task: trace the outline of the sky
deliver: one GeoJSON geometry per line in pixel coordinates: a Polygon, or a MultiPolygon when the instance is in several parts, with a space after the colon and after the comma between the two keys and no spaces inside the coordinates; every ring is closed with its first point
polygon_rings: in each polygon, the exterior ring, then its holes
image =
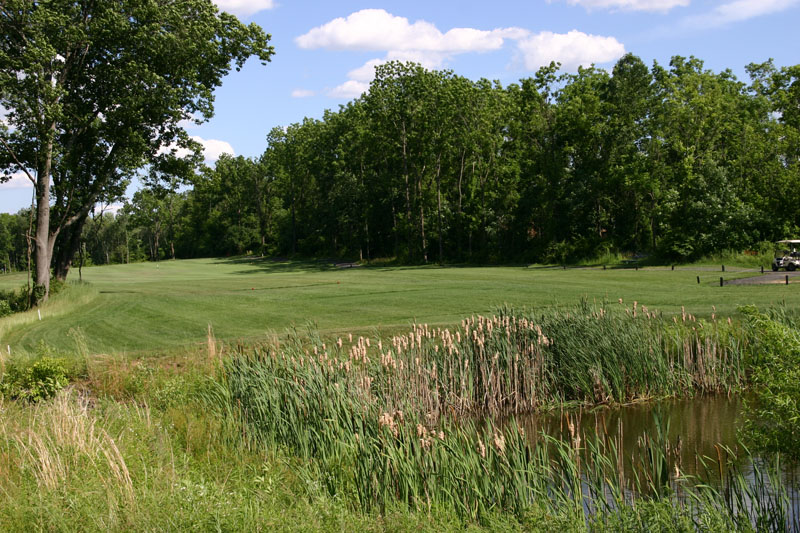
{"type": "MultiPolygon", "coordinates": [[[[666,66],[673,55],[696,56],[715,72],[730,68],[742,81],[748,81],[744,66],[772,58],[779,67],[800,64],[800,0],[494,0],[490,3],[470,0],[409,0],[397,1],[335,0],[214,0],[220,9],[236,14],[245,23],[255,22],[271,34],[275,55],[265,67],[253,58],[238,72],[232,71],[215,92],[215,116],[203,125],[186,128],[189,134],[204,145],[206,161],[210,165],[224,152],[255,158],[266,149],[266,136],[272,128],[302,121],[304,117],[321,118],[326,109],[335,110],[367,89],[376,65],[391,59],[415,61],[430,69],[448,69],[475,80],[482,78],[500,81],[504,86],[533,75],[540,66],[559,60],[564,71],[576,71],[581,64],[611,69],[615,61],[625,53],[633,53],[650,65],[655,61],[666,66]]],[[[32,186],[24,176],[18,175],[0,187],[0,212],[15,212],[31,204],[32,186]]]]}

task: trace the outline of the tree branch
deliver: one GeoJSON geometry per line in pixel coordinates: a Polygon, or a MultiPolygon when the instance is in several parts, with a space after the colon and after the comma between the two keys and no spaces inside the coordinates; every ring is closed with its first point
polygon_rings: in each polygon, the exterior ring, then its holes
{"type": "Polygon", "coordinates": [[[25,173],[25,174],[34,186],[35,187],[37,183],[35,178],[31,174],[22,164],[19,160],[14,152],[4,139],[0,137],[0,141],[4,146],[6,150],[11,156],[21,171],[25,173]]]}

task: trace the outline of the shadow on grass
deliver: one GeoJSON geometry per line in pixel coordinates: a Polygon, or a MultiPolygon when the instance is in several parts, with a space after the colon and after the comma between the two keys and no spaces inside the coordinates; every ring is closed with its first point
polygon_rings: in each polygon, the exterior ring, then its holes
{"type": "Polygon", "coordinates": [[[235,272],[233,274],[246,275],[269,273],[298,273],[333,272],[353,270],[366,270],[374,272],[391,272],[417,270],[481,268],[492,268],[509,267],[526,268],[525,264],[476,264],[464,263],[442,264],[435,263],[421,264],[363,264],[335,259],[326,258],[313,260],[301,259],[293,259],[282,257],[264,257],[241,256],[228,258],[217,258],[214,264],[248,266],[252,268],[235,272]]]}
{"type": "Polygon", "coordinates": [[[222,265],[239,265],[253,267],[248,269],[236,271],[234,274],[241,275],[247,275],[269,273],[292,273],[333,271],[338,270],[334,263],[324,260],[296,260],[279,257],[275,258],[269,257],[245,257],[221,258],[216,259],[214,263],[222,265]]]}

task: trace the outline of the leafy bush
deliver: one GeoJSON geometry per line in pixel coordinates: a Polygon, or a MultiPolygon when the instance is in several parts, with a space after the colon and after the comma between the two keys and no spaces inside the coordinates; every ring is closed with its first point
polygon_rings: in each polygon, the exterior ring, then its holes
{"type": "Polygon", "coordinates": [[[13,312],[10,305],[8,301],[4,299],[0,299],[0,318],[10,315],[13,312]]]}
{"type": "Polygon", "coordinates": [[[67,373],[61,361],[50,357],[42,357],[29,366],[12,364],[0,382],[0,389],[5,396],[11,399],[35,402],[51,398],[68,384],[67,373]]]}
{"type": "Polygon", "coordinates": [[[751,376],[753,396],[745,401],[745,422],[742,435],[756,448],[764,451],[785,453],[796,459],[800,459],[800,331],[792,326],[788,318],[775,315],[771,316],[761,313],[753,306],[739,308],[745,316],[752,343],[750,359],[751,376]]]}
{"type": "Polygon", "coordinates": [[[4,291],[0,291],[0,317],[10,314],[23,311],[29,309],[29,303],[28,288],[25,285],[16,291],[12,290],[4,291]],[[8,311],[5,315],[3,309],[7,306],[8,311]]]}

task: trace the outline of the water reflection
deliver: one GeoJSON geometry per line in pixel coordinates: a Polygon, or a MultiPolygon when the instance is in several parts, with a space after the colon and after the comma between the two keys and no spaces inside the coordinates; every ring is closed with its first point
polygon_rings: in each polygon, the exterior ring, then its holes
{"type": "MultiPolygon", "coordinates": [[[[677,489],[676,502],[682,502],[681,484],[673,473],[677,465],[682,480],[714,487],[723,497],[728,508],[743,510],[758,530],[800,531],[800,464],[781,464],[777,479],[769,474],[771,461],[749,455],[737,441],[737,431],[742,421],[743,403],[741,397],[718,395],[690,399],[642,403],[613,408],[571,409],[517,418],[517,423],[523,427],[532,446],[540,445],[543,433],[574,444],[577,436],[583,444],[596,439],[613,444],[613,449],[622,450],[624,457],[622,479],[631,480],[646,465],[647,446],[660,431],[667,430],[666,472],[670,473],[670,486],[677,489]],[[774,522],[760,524],[764,516],[774,522]]],[[[589,492],[584,485],[585,511],[591,512],[589,492]]]]}
{"type": "Polygon", "coordinates": [[[538,437],[543,432],[555,437],[570,438],[569,427],[570,422],[576,427],[583,443],[596,436],[618,441],[621,434],[622,447],[630,465],[631,453],[638,449],[639,440],[645,435],[655,435],[658,429],[657,425],[668,429],[668,440],[679,454],[681,470],[688,475],[705,474],[701,459],[705,457],[713,460],[726,462],[730,459],[727,449],[738,455],[741,451],[737,441],[737,426],[742,405],[741,399],[735,396],[716,395],[690,399],[640,403],[614,408],[573,409],[520,417],[516,421],[524,427],[533,445],[538,437]]]}

